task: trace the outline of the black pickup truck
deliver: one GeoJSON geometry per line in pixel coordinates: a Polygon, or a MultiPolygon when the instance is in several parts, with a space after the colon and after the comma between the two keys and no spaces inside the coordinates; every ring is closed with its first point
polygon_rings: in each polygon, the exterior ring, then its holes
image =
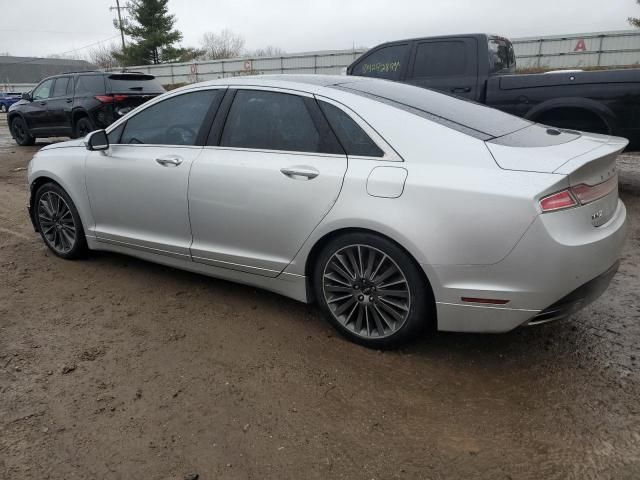
{"type": "Polygon", "coordinates": [[[347,74],[388,79],[437,90],[469,99],[533,121],[557,127],[621,136],[629,139],[631,148],[640,148],[640,69],[596,71],[569,70],[537,74],[516,74],[516,59],[512,43],[506,38],[484,34],[472,34],[412,39],[386,43],[372,48],[348,67],[347,74]]]}

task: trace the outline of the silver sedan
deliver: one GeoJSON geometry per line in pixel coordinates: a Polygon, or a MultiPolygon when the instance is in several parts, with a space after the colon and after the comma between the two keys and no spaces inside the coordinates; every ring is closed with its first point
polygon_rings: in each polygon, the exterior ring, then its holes
{"type": "Polygon", "coordinates": [[[332,324],[349,339],[373,348],[389,347],[417,337],[426,326],[447,331],[498,332],[566,317],[602,293],[615,273],[625,235],[626,211],[618,196],[616,157],[627,144],[625,139],[549,128],[480,105],[416,87],[374,79],[309,75],[234,78],[190,85],[149,101],[109,127],[77,140],[51,145],[40,150],[29,164],[30,215],[48,248],[64,259],[80,258],[87,250],[115,251],[187,270],[267,289],[303,302],[318,302],[332,324]]]}

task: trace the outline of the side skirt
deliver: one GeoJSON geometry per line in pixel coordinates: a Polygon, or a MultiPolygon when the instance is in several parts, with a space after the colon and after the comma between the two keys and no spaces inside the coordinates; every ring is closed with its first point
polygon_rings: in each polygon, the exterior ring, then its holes
{"type": "Polygon", "coordinates": [[[283,273],[277,277],[272,278],[220,267],[193,262],[190,257],[185,256],[181,258],[173,257],[120,245],[103,242],[92,236],[87,236],[88,249],[95,250],[115,252],[171,267],[241,284],[248,285],[274,292],[304,303],[309,303],[307,292],[305,276],[283,273]]]}

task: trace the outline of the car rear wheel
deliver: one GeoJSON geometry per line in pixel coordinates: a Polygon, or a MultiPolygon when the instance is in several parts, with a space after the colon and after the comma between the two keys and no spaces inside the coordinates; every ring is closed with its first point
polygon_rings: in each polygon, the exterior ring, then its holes
{"type": "Polygon", "coordinates": [[[65,259],[73,259],[82,256],[87,250],[86,240],[79,215],[74,204],[66,192],[58,185],[54,183],[46,183],[37,190],[33,207],[38,229],[45,243],[54,254],[65,259]]]}
{"type": "Polygon", "coordinates": [[[78,138],[83,138],[90,133],[95,130],[94,125],[88,117],[82,117],[77,121],[75,129],[77,139],[78,138]]]}
{"type": "Polygon", "coordinates": [[[318,257],[314,274],[314,284],[316,297],[334,327],[350,340],[370,348],[390,348],[416,338],[433,316],[431,291],[415,262],[396,244],[382,237],[366,233],[353,233],[336,238],[328,243],[318,257]]]}
{"type": "Polygon", "coordinates": [[[14,137],[17,144],[21,146],[30,146],[35,144],[35,137],[29,133],[28,128],[24,119],[20,117],[16,117],[11,124],[11,129],[14,137]]]}

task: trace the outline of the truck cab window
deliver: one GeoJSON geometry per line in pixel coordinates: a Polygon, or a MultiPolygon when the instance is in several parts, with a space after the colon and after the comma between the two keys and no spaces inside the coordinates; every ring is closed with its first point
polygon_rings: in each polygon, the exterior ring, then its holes
{"type": "Polygon", "coordinates": [[[408,49],[408,44],[401,44],[381,48],[363,57],[356,65],[351,75],[363,76],[393,80],[399,80],[401,72],[407,57],[408,49]]]}

